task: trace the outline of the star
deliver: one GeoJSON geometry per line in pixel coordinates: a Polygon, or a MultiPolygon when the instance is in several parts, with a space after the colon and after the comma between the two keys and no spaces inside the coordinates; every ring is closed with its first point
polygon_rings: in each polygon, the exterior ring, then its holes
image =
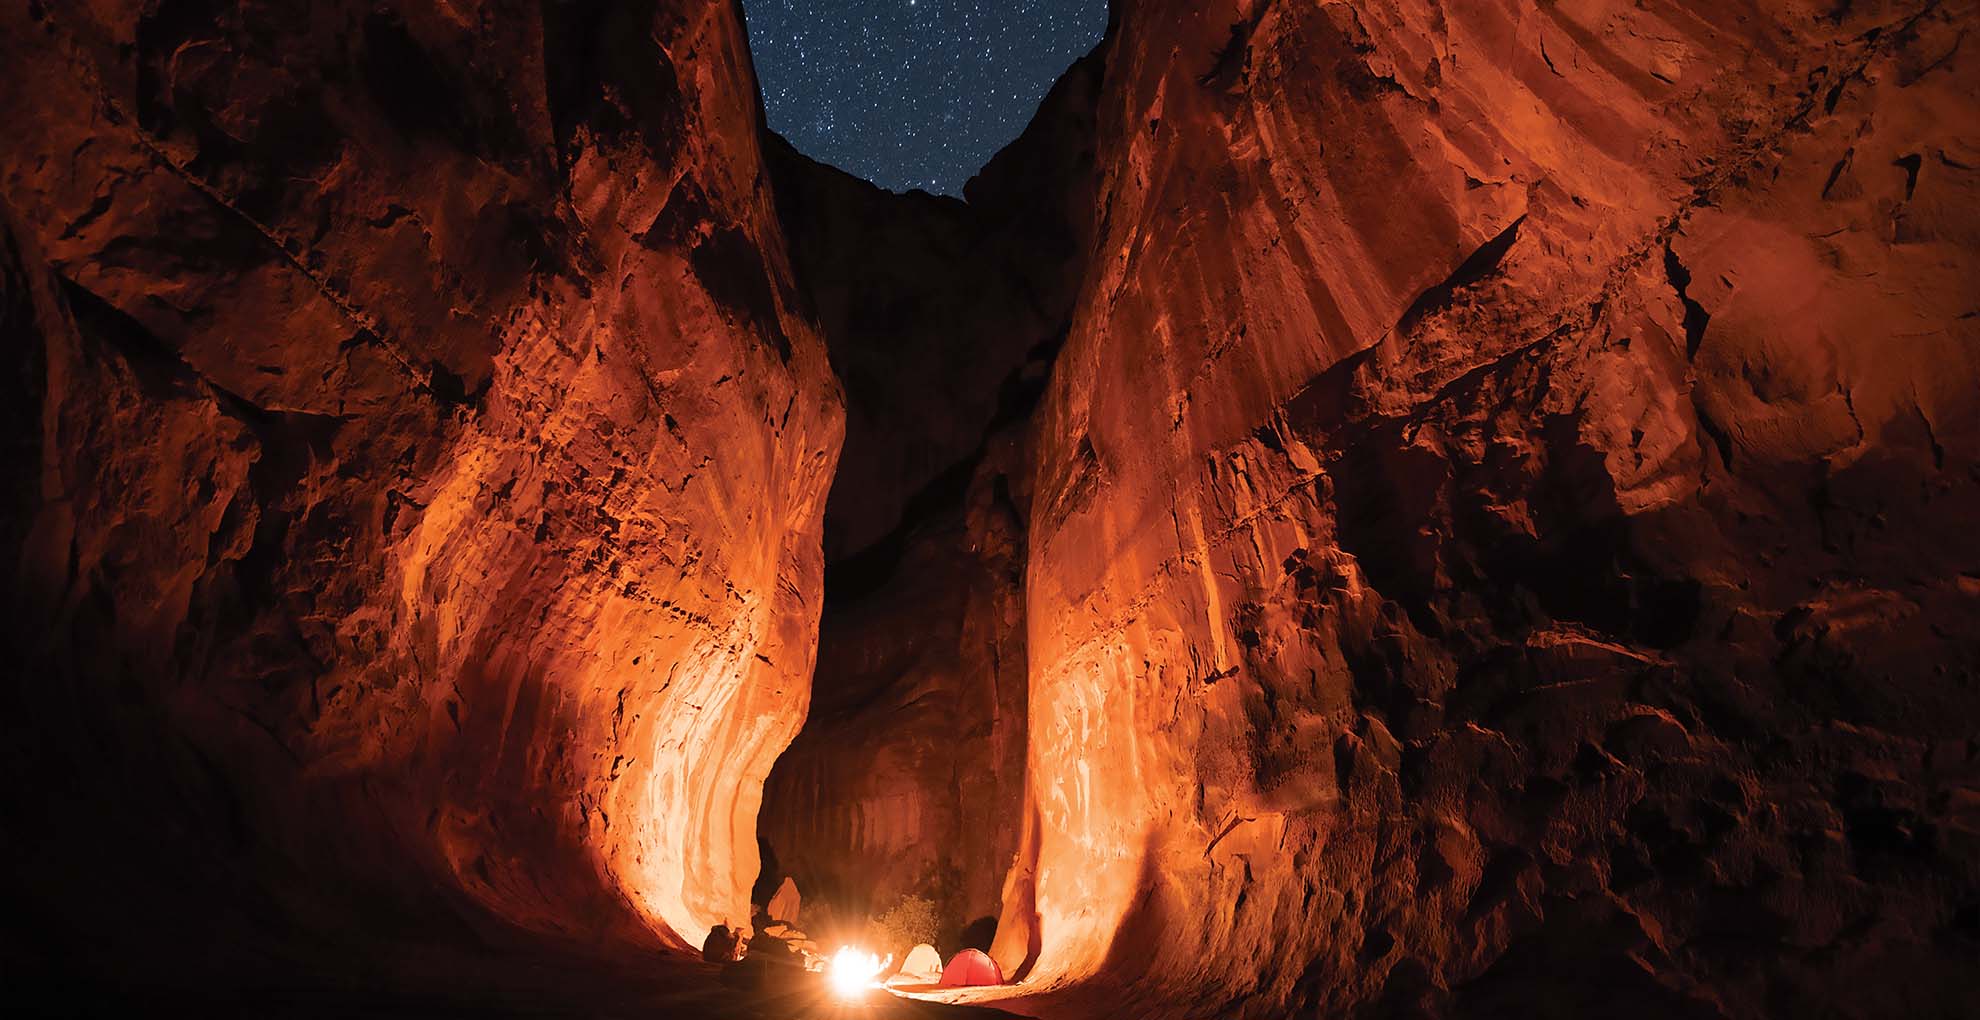
{"type": "Polygon", "coordinates": [[[1107,0],[931,0],[923,11],[920,0],[906,0],[906,17],[898,0],[743,0],[750,42],[770,126],[806,154],[891,189],[954,194],[993,154],[1023,131],[1047,91],[1068,66],[1098,43],[1107,23],[1107,0]]]}

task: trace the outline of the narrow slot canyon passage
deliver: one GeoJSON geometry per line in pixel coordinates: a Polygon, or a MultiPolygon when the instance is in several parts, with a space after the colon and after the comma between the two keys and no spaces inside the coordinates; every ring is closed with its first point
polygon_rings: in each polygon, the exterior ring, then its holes
{"type": "MultiPolygon", "coordinates": [[[[1058,76],[1013,141],[991,120],[994,65],[1055,66],[1089,37],[916,57],[929,95],[860,97],[863,122],[942,131],[937,100],[987,112],[931,147],[858,172],[947,194],[890,191],[822,162],[841,127],[769,74],[808,73],[817,5],[729,0],[461,0],[432,4],[100,0],[0,4],[0,487],[7,679],[0,687],[0,1009],[12,1015],[1144,1018],[1965,1018],[1980,963],[1980,103],[1972,0],[1837,3],[1111,0],[1099,44],[1058,76]]],[[[861,17],[900,20],[875,53],[997,13],[959,0],[860,2],[861,17]]]]}

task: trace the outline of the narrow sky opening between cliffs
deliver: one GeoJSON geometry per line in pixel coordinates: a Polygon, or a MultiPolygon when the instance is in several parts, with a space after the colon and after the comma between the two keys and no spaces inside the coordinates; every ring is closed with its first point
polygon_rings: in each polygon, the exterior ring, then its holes
{"type": "Polygon", "coordinates": [[[1107,0],[743,0],[752,53],[770,127],[807,155],[895,191],[920,190],[958,196],[969,177],[1022,131],[1056,78],[1100,41],[1107,25],[1107,0]]]}

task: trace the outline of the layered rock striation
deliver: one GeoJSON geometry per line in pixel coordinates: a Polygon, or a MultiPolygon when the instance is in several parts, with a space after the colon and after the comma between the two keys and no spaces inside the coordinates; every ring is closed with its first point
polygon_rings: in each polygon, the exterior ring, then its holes
{"type": "Polygon", "coordinates": [[[0,17],[1,323],[19,353],[6,370],[10,683],[5,684],[8,958],[46,984],[110,973],[134,987],[419,988],[516,1004],[587,969],[632,974],[748,912],[762,783],[780,749],[759,831],[807,899],[857,915],[920,895],[956,926],[995,913],[994,955],[1015,988],[966,992],[1042,1016],[1961,1016],[1980,943],[1980,324],[1972,3],[1117,2],[1104,46],[1067,75],[1027,133],[956,200],[889,195],[807,161],[764,133],[733,4],[479,1],[416,11],[351,2],[293,11],[175,2],[19,5],[0,17]]]}
{"type": "Polygon", "coordinates": [[[172,985],[431,981],[447,952],[616,953],[698,945],[711,924],[747,917],[760,783],[804,716],[820,605],[822,511],[843,428],[839,388],[791,275],[761,160],[761,121],[739,15],[731,5],[669,3],[485,3],[435,5],[12,4],[0,19],[0,191],[10,212],[5,307],[18,364],[8,374],[12,671],[7,687],[7,883],[29,974],[66,964],[172,985]]]}
{"type": "Polygon", "coordinates": [[[1956,1015],[1976,949],[1975,670],[1980,661],[1976,332],[1970,4],[1780,5],[1120,3],[1099,94],[1094,242],[1070,330],[1035,425],[1025,595],[1030,683],[1026,853],[1007,884],[997,957],[1039,990],[1045,1015],[1110,1008],[1145,1015],[1956,1015]]]}

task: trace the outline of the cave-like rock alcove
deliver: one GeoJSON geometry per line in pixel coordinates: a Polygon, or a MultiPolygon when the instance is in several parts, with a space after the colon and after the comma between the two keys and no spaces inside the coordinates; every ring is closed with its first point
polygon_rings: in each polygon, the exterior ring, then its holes
{"type": "Polygon", "coordinates": [[[1980,100],[1973,2],[1112,0],[1103,42],[1056,81],[1028,126],[955,196],[890,192],[808,158],[768,129],[740,4],[727,0],[457,0],[438,4],[23,0],[0,7],[0,259],[7,674],[0,691],[1,1008],[27,1014],[836,1016],[803,966],[765,964],[768,901],[789,877],[819,946],[913,931],[948,959],[974,946],[1004,983],[873,995],[869,1015],[968,1017],[1955,1017],[1971,1015],[1980,944],[1980,100]],[[741,963],[703,959],[714,931],[754,935],[741,963]]]}

